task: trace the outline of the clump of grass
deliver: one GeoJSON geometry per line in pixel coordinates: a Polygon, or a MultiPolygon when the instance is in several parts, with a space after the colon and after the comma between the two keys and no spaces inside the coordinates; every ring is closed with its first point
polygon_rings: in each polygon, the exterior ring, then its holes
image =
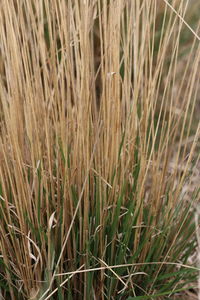
{"type": "Polygon", "coordinates": [[[199,156],[197,150],[200,128],[199,123],[194,126],[193,121],[199,83],[199,69],[200,47],[198,36],[198,23],[195,36],[183,22],[189,10],[189,1],[172,1],[173,10],[164,2],[143,0],[131,1],[111,0],[63,1],[10,1],[0,3],[1,74],[0,89],[0,229],[0,292],[3,299],[159,299],[191,286],[198,274],[198,268],[188,262],[198,244],[195,234],[194,211],[199,195],[196,185],[192,183],[198,171],[199,156]],[[190,49],[182,51],[183,31],[190,35],[190,49]],[[185,68],[179,67],[184,54],[185,68]]]}

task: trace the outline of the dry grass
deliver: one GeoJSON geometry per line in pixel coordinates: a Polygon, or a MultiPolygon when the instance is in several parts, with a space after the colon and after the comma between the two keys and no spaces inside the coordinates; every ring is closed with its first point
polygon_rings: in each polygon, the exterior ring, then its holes
{"type": "Polygon", "coordinates": [[[0,89],[0,215],[0,274],[2,299],[125,299],[145,295],[152,299],[151,295],[176,291],[180,282],[196,278],[185,267],[166,266],[166,262],[188,264],[188,258],[194,252],[196,244],[193,210],[198,199],[198,194],[191,183],[198,174],[200,123],[193,123],[199,82],[200,43],[198,37],[198,24],[196,23],[195,35],[186,24],[189,1],[170,1],[174,11],[163,1],[151,0],[126,1],[122,0],[48,1],[4,1],[0,2],[0,68],[1,72],[0,89]],[[101,268],[94,272],[73,273],[75,270],[101,268]],[[128,264],[129,268],[114,269],[108,266],[128,264]],[[185,47],[184,32],[189,36],[189,47],[185,47]],[[162,279],[163,274],[172,274],[172,285],[168,277],[162,279]],[[179,66],[184,57],[184,68],[179,66]],[[69,277],[60,274],[72,272],[69,277]],[[147,262],[159,262],[153,266],[147,262]],[[162,290],[161,285],[166,285],[166,290],[162,290]]]}

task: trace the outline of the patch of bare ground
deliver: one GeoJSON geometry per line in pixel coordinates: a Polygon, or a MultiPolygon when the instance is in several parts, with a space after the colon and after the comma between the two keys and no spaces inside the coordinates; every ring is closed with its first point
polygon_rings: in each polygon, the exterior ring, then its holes
{"type": "Polygon", "coordinates": [[[193,292],[187,291],[188,292],[181,293],[177,295],[172,298],[170,298],[168,299],[175,300],[198,300],[198,298],[197,294],[193,292]]]}

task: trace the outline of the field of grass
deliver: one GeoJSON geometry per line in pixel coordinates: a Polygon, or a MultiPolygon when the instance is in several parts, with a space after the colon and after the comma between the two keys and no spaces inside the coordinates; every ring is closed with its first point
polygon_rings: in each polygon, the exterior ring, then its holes
{"type": "Polygon", "coordinates": [[[199,199],[200,191],[200,124],[199,120],[200,106],[200,37],[199,2],[190,0],[40,0],[1,0],[0,6],[0,300],[113,300],[178,299],[179,295],[191,295],[197,298],[200,267],[199,199]]]}

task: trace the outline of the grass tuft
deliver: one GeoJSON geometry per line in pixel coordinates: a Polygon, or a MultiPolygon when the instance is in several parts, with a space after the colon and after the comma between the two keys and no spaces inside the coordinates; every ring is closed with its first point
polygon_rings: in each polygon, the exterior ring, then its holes
{"type": "Polygon", "coordinates": [[[199,107],[199,86],[200,39],[199,22],[196,12],[200,5],[195,2],[178,0],[168,1],[147,0],[127,1],[122,0],[48,1],[10,1],[1,1],[0,9],[0,194],[0,298],[13,300],[20,299],[44,300],[51,299],[103,299],[165,299],[189,289],[194,289],[199,275],[199,263],[193,259],[199,247],[198,210],[199,190],[199,149],[200,125],[198,117],[199,107]]]}

